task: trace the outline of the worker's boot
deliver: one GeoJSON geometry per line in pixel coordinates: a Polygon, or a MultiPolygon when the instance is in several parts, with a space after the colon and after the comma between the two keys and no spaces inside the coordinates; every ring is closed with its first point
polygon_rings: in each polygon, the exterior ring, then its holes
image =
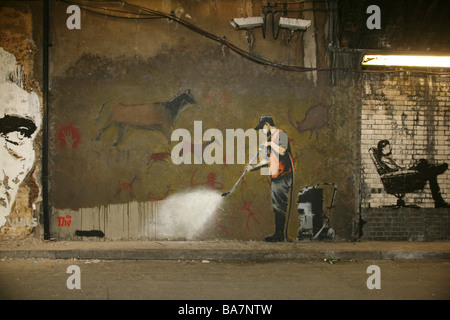
{"type": "Polygon", "coordinates": [[[271,236],[265,238],[264,240],[267,242],[281,242],[285,241],[285,226],[286,218],[284,215],[280,214],[275,214],[275,233],[271,236]]]}

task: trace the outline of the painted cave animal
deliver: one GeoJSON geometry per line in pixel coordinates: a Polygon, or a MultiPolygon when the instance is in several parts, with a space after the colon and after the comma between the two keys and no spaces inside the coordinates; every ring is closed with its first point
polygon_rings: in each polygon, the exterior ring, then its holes
{"type": "Polygon", "coordinates": [[[291,120],[291,117],[289,117],[291,125],[301,134],[302,133],[309,130],[310,134],[310,140],[314,132],[316,133],[316,138],[318,138],[318,130],[328,124],[329,119],[329,111],[327,106],[321,103],[309,108],[303,120],[299,122],[300,121],[295,121],[295,125],[291,120]]]}
{"type": "Polygon", "coordinates": [[[149,201],[158,201],[165,200],[167,198],[170,191],[174,191],[169,185],[164,195],[162,196],[155,196],[150,192],[148,193],[149,199],[149,201]]]}
{"type": "Polygon", "coordinates": [[[135,196],[133,192],[133,185],[135,181],[135,180],[139,179],[137,175],[135,174],[132,179],[129,183],[120,183],[119,181],[119,186],[118,190],[115,195],[115,197],[119,196],[120,195],[122,191],[128,191],[129,195],[132,199],[135,199],[135,196]]]}
{"type": "Polygon", "coordinates": [[[149,167],[155,162],[162,161],[167,161],[165,160],[171,157],[171,153],[169,152],[160,152],[158,153],[152,153],[147,162],[146,166],[149,167]]]}
{"type": "MultiPolygon", "coordinates": [[[[96,140],[99,140],[102,134],[109,128],[114,125],[119,127],[117,140],[114,144],[115,147],[121,142],[126,132],[129,127],[141,129],[158,131],[162,132],[170,144],[170,136],[172,128],[180,113],[189,105],[196,106],[197,104],[189,89],[166,102],[159,102],[151,104],[147,104],[125,105],[119,102],[112,102],[108,119],[105,125],[99,131],[96,140]]],[[[95,121],[96,123],[105,105],[110,102],[106,102],[102,106],[98,115],[95,121]]]]}

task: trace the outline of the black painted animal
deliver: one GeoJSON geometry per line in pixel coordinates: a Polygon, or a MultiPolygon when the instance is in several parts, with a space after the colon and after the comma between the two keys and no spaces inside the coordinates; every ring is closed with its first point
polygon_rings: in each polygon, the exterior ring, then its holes
{"type": "MultiPolygon", "coordinates": [[[[147,104],[125,105],[119,102],[111,102],[111,108],[107,122],[99,131],[96,140],[99,140],[102,134],[109,128],[114,125],[119,127],[118,136],[114,146],[117,146],[122,140],[128,128],[134,128],[158,131],[164,134],[170,144],[170,137],[172,128],[180,113],[189,105],[196,106],[197,104],[189,89],[166,102],[159,102],[151,104],[147,104]]],[[[106,102],[102,106],[98,115],[95,121],[96,123],[105,105],[110,102],[106,102]]]]}

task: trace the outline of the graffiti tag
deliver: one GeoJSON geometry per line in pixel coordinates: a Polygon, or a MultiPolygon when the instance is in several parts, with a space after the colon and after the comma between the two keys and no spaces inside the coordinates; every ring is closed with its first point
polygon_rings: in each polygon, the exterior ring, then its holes
{"type": "Polygon", "coordinates": [[[59,218],[58,216],[58,226],[61,226],[70,227],[71,223],[71,217],[70,215],[66,215],[65,217],[60,216],[59,218]]]}

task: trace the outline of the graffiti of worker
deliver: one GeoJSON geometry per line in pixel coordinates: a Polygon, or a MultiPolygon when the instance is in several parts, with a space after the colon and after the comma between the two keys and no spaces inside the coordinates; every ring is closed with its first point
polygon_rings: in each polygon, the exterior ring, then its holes
{"type": "Polygon", "coordinates": [[[282,130],[276,128],[273,118],[270,116],[261,116],[255,130],[262,130],[263,134],[267,135],[267,141],[264,143],[266,155],[257,165],[248,164],[245,169],[249,171],[259,170],[264,167],[268,167],[271,178],[272,204],[275,217],[275,230],[274,234],[263,239],[268,242],[278,242],[285,241],[285,236],[286,221],[288,214],[288,205],[290,190],[292,190],[294,167],[289,143],[287,134],[282,130]]]}
{"type": "Polygon", "coordinates": [[[388,140],[380,140],[377,145],[378,151],[378,156],[384,168],[388,172],[394,172],[404,170],[415,170],[419,172],[424,178],[424,179],[428,180],[433,199],[435,203],[435,208],[448,208],[449,206],[442,197],[437,179],[437,176],[444,173],[448,169],[448,164],[444,163],[439,165],[435,165],[430,163],[425,159],[421,159],[414,164],[408,168],[404,168],[400,166],[396,163],[392,157],[392,149],[388,140]]]}
{"type": "Polygon", "coordinates": [[[20,185],[33,167],[35,159],[35,154],[33,143],[41,124],[40,105],[38,96],[34,93],[29,93],[14,83],[10,82],[2,82],[0,85],[0,227],[5,225],[10,214],[20,185]]]}

